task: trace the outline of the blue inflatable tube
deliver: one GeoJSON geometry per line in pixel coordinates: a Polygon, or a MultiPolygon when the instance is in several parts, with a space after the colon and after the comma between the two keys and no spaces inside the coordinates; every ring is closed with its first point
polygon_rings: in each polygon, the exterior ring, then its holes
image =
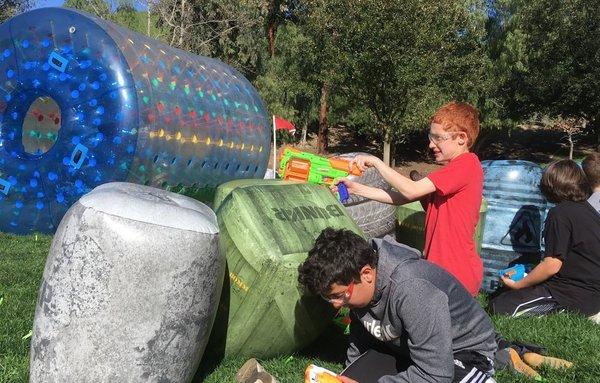
{"type": "Polygon", "coordinates": [[[484,275],[482,289],[488,292],[494,292],[499,286],[499,272],[517,263],[528,264],[538,262],[544,249],[542,238],[542,232],[548,208],[548,204],[540,189],[540,181],[544,170],[537,164],[528,161],[516,160],[490,160],[481,162],[484,174],[484,183],[483,194],[488,204],[485,226],[482,243],[481,256],[484,266],[484,275]]]}
{"type": "Polygon", "coordinates": [[[263,178],[268,162],[270,135],[270,122],[264,104],[255,89],[239,72],[217,60],[186,53],[111,23],[74,10],[59,8],[44,8],[21,14],[0,25],[0,230],[14,233],[53,232],[68,208],[84,194],[100,184],[115,181],[133,182],[185,193],[207,201],[220,183],[239,178],[263,178]]]}

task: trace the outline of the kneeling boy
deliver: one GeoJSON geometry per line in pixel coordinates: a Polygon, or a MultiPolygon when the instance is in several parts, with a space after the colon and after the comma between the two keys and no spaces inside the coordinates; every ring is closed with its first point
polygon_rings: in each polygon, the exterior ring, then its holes
{"type": "MultiPolygon", "coordinates": [[[[443,269],[422,259],[417,251],[398,243],[390,237],[375,239],[370,243],[351,231],[327,228],[321,233],[307,259],[299,268],[299,282],[310,292],[321,295],[336,308],[347,306],[351,311],[352,324],[346,364],[352,364],[364,381],[397,382],[492,382],[493,367],[492,362],[497,347],[491,321],[478,303],[456,279],[443,269]],[[382,376],[373,355],[396,358],[396,366],[405,365],[407,369],[399,368],[382,376]],[[361,356],[370,350],[374,351],[361,367],[361,356]]],[[[355,382],[351,379],[344,378],[343,382],[355,382]]]]}

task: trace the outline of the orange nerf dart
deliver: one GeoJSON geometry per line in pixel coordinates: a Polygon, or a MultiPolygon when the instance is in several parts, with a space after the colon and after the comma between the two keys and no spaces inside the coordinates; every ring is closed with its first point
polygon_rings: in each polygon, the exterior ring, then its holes
{"type": "Polygon", "coordinates": [[[341,380],[337,377],[338,375],[327,369],[310,364],[307,367],[305,371],[305,383],[341,383],[341,380]]]}

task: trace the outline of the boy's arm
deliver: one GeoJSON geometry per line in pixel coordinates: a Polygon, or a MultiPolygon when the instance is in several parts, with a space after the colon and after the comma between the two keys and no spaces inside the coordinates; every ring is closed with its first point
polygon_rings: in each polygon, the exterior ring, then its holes
{"type": "Polygon", "coordinates": [[[567,256],[571,243],[572,227],[569,220],[563,216],[554,208],[549,211],[545,224],[544,232],[545,240],[545,249],[546,257],[524,278],[516,282],[502,276],[502,281],[508,288],[515,289],[520,289],[536,285],[545,281],[560,271],[564,260],[567,256]]]}
{"type": "MultiPolygon", "coordinates": [[[[387,202],[383,200],[372,198],[382,202],[400,204],[417,200],[431,193],[435,192],[436,188],[432,181],[426,177],[418,181],[414,181],[402,175],[387,165],[380,159],[374,156],[368,155],[358,155],[351,161],[350,166],[356,166],[362,170],[368,167],[375,167],[381,175],[391,186],[397,190],[398,197],[395,200],[391,199],[387,200],[392,202],[387,202]]],[[[373,191],[364,191],[370,195],[379,196],[373,191]]],[[[356,193],[370,199],[369,195],[356,193]]]]}
{"type": "Polygon", "coordinates": [[[501,278],[503,282],[508,288],[517,290],[536,285],[547,280],[558,272],[562,266],[562,260],[550,256],[543,259],[541,263],[536,266],[529,274],[522,279],[516,282],[509,278],[505,277],[501,278]]]}
{"type": "MultiPolygon", "coordinates": [[[[337,180],[337,181],[345,184],[347,190],[350,194],[359,195],[369,199],[388,204],[401,205],[411,201],[402,196],[401,194],[395,191],[388,191],[374,187],[364,185],[346,178],[342,178],[337,180]]],[[[335,186],[332,191],[338,191],[335,186]]]]}
{"type": "Polygon", "coordinates": [[[414,201],[419,199],[436,191],[436,188],[432,181],[427,177],[425,177],[418,181],[413,181],[399,173],[379,160],[379,163],[375,166],[385,180],[398,191],[398,193],[408,201],[414,201]]]}
{"type": "Polygon", "coordinates": [[[452,337],[449,307],[446,295],[426,280],[416,279],[395,287],[401,297],[397,306],[398,321],[402,323],[407,333],[410,356],[413,363],[408,369],[396,375],[385,376],[379,379],[377,383],[398,383],[402,382],[421,383],[429,382],[448,383],[452,382],[454,375],[454,360],[452,346],[452,337]]]}

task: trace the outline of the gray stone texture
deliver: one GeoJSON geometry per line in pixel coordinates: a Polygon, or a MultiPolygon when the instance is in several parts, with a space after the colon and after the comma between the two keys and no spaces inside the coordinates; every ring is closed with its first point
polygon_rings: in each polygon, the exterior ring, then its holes
{"type": "Polygon", "coordinates": [[[206,205],[184,196],[145,186],[123,183],[109,183],[96,188],[71,207],[61,222],[51,246],[38,296],[31,347],[30,382],[187,382],[191,380],[202,356],[211,330],[220,296],[225,270],[225,259],[218,253],[218,229],[214,213],[206,205]]]}

